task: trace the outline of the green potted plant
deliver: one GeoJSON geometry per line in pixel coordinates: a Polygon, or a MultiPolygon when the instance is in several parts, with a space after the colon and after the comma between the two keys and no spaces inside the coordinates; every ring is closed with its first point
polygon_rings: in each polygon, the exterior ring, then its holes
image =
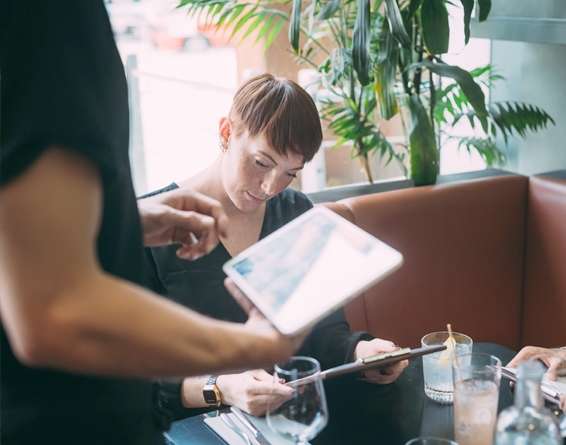
{"type": "Polygon", "coordinates": [[[320,75],[321,86],[326,93],[319,101],[322,117],[338,138],[337,145],[350,142],[355,157],[360,160],[369,182],[374,182],[369,160],[374,153],[389,162],[396,161],[416,185],[434,184],[439,172],[439,150],[444,142],[454,138],[443,131],[466,119],[474,131],[473,137],[457,137],[459,147],[479,153],[489,167],[505,160],[504,146],[512,134],[524,138],[529,131],[536,132],[555,122],[544,110],[530,104],[510,102],[487,103],[482,86],[489,88],[492,82],[503,79],[488,66],[469,71],[443,61],[442,56],[448,51],[450,35],[448,6],[461,5],[466,44],[469,39],[473,9],[477,8],[479,21],[486,20],[491,6],[491,0],[316,0],[307,3],[300,0],[259,0],[252,2],[221,0],[181,0],[179,7],[187,7],[189,14],[200,14],[203,19],[220,27],[231,27],[233,37],[249,38],[252,34],[269,46],[288,20],[290,46],[298,61],[316,70],[320,75]],[[393,145],[379,129],[382,123],[400,115],[407,143],[393,145]],[[289,4],[291,8],[289,15],[280,7],[289,4]]]}

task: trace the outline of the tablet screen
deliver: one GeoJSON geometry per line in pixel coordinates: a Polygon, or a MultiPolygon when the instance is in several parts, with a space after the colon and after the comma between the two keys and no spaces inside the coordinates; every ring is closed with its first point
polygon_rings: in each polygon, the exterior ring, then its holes
{"type": "Polygon", "coordinates": [[[285,325],[290,329],[282,329],[283,332],[305,325],[327,313],[400,264],[402,260],[401,254],[329,210],[317,208],[311,210],[227,263],[225,270],[268,318],[277,326],[285,325]]]}

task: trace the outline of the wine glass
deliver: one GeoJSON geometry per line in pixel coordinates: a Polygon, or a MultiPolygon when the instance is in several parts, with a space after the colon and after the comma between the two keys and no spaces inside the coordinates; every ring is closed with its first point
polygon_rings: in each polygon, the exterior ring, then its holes
{"type": "Polygon", "coordinates": [[[289,437],[297,444],[305,444],[312,439],[328,424],[328,412],[325,393],[320,374],[320,364],[313,358],[302,356],[293,356],[287,363],[275,365],[274,371],[274,377],[294,387],[294,392],[290,398],[282,403],[272,405],[268,407],[267,416],[267,422],[271,429],[280,435],[289,437]]]}

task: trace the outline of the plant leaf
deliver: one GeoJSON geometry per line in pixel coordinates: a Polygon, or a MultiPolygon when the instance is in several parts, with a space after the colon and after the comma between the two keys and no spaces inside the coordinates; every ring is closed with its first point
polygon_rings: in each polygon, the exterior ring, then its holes
{"type": "Polygon", "coordinates": [[[398,0],[386,0],[386,7],[387,17],[389,21],[390,28],[393,34],[402,46],[408,47],[411,43],[410,39],[407,33],[407,31],[404,25],[397,1],[398,0]]]}
{"type": "Polygon", "coordinates": [[[299,53],[300,33],[301,12],[302,4],[302,0],[293,0],[289,28],[289,41],[295,53],[299,53]]]}
{"type": "Polygon", "coordinates": [[[451,78],[457,82],[476,113],[478,118],[482,124],[482,128],[487,132],[487,111],[485,101],[485,96],[481,88],[474,80],[470,73],[463,69],[457,66],[440,63],[434,63],[427,60],[415,65],[425,67],[429,70],[442,77],[447,77],[451,78]]]}
{"type": "Polygon", "coordinates": [[[471,137],[455,138],[459,139],[458,146],[459,150],[464,146],[468,152],[475,151],[481,156],[488,166],[492,166],[495,164],[504,162],[506,158],[505,154],[498,148],[494,140],[489,137],[485,138],[471,137]]]}
{"type": "Polygon", "coordinates": [[[487,18],[490,12],[492,4],[491,0],[476,0],[478,1],[479,13],[479,21],[485,21],[487,18]]]}
{"type": "Polygon", "coordinates": [[[340,6],[340,0],[329,0],[322,8],[319,12],[317,16],[318,21],[319,20],[326,20],[332,17],[338,10],[340,6]]]}
{"type": "Polygon", "coordinates": [[[435,54],[443,54],[448,51],[449,43],[449,25],[448,12],[444,0],[426,0],[421,7],[421,17],[422,33],[425,44],[430,53],[435,54]]]}
{"type": "Polygon", "coordinates": [[[377,57],[376,65],[374,69],[374,90],[379,104],[381,117],[386,120],[391,119],[398,111],[398,106],[394,88],[396,77],[396,72],[397,60],[399,56],[399,48],[389,30],[389,25],[387,21],[383,21],[383,25],[380,33],[379,42],[379,49],[377,57]]]}
{"type": "Polygon", "coordinates": [[[489,113],[491,120],[501,133],[507,144],[508,137],[514,133],[524,138],[527,132],[535,132],[544,129],[551,123],[555,126],[555,121],[547,112],[540,108],[529,104],[518,102],[496,102],[490,106],[489,113]]]}
{"type": "Polygon", "coordinates": [[[418,95],[412,95],[408,100],[408,105],[411,116],[411,121],[409,134],[410,156],[411,176],[416,186],[434,184],[438,175],[439,169],[439,153],[437,148],[435,135],[428,114],[423,105],[418,95]]]}
{"type": "MultiPolygon", "coordinates": [[[[286,22],[284,19],[278,19],[274,26],[272,27],[271,28],[265,40],[265,49],[268,49],[279,34],[281,30],[286,22]]],[[[266,23],[265,27],[268,31],[270,29],[269,28],[266,23]]]]}
{"type": "Polygon", "coordinates": [[[464,11],[464,24],[465,42],[466,45],[469,41],[470,37],[470,28],[471,16],[473,11],[475,0],[460,0],[462,4],[464,11]]]}
{"type": "Polygon", "coordinates": [[[357,0],[357,14],[355,27],[353,32],[352,45],[352,51],[353,65],[358,77],[360,83],[364,86],[369,83],[369,66],[370,62],[369,51],[370,15],[370,0],[357,0]]]}

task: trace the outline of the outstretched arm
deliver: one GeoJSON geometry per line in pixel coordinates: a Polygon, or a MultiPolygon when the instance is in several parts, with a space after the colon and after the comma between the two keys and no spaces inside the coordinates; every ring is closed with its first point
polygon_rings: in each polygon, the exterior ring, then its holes
{"type": "Polygon", "coordinates": [[[0,315],[14,352],[21,361],[31,366],[46,366],[84,373],[147,377],[164,376],[197,375],[211,372],[263,366],[287,358],[293,351],[297,341],[282,337],[264,322],[255,318],[247,326],[213,320],[195,313],[103,271],[97,261],[95,247],[101,216],[101,185],[98,172],[89,161],[68,149],[51,147],[21,175],[0,189],[0,315]]]}

